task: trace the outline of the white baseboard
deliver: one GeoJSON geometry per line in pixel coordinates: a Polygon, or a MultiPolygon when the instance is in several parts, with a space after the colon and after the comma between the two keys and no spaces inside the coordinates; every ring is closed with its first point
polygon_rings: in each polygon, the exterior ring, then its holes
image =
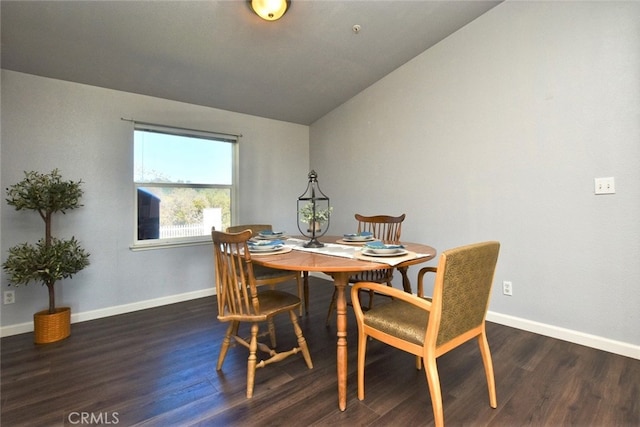
{"type": "MultiPolygon", "coordinates": [[[[640,346],[614,340],[554,326],[512,316],[489,311],[487,315],[488,321],[558,339],[640,360],[640,346]]],[[[214,288],[201,290],[128,304],[74,314],[72,313],[71,322],[74,323],[92,320],[131,312],[214,295],[214,288]]],[[[0,336],[4,337],[33,331],[33,321],[20,324],[12,325],[0,328],[0,336]]],[[[312,273],[310,275],[326,279],[326,275],[312,273]]]]}
{"type": "MultiPolygon", "coordinates": [[[[605,351],[640,360],[640,346],[631,344],[581,332],[538,322],[490,311],[487,314],[487,320],[496,323],[538,334],[605,351]]],[[[327,279],[327,275],[323,273],[317,273],[311,272],[310,276],[327,279]]]]}
{"type": "Polygon", "coordinates": [[[489,311],[487,314],[487,320],[492,322],[546,336],[601,350],[640,360],[640,346],[627,343],[568,329],[512,316],[489,311]]]}
{"type": "MultiPolygon", "coordinates": [[[[72,313],[71,318],[71,323],[76,323],[132,312],[155,307],[181,302],[185,301],[215,295],[214,288],[202,290],[148,300],[138,302],[78,313],[72,313]]],[[[0,328],[0,336],[4,337],[33,331],[33,321],[19,324],[6,326],[0,328]]]]}

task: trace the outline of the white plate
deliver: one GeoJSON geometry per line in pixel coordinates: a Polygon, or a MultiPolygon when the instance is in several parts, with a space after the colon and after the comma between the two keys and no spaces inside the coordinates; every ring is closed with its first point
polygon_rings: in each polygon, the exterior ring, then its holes
{"type": "Polygon", "coordinates": [[[389,257],[402,256],[407,254],[409,252],[405,249],[399,248],[397,252],[380,254],[381,253],[376,253],[371,250],[367,248],[366,248],[362,250],[362,254],[367,256],[380,257],[389,257]]]}
{"type": "Polygon", "coordinates": [[[370,241],[350,241],[342,239],[339,239],[335,241],[338,244],[354,246],[363,246],[370,241]]]}
{"type": "Polygon", "coordinates": [[[365,249],[366,249],[376,254],[392,254],[397,253],[399,249],[403,249],[403,246],[396,245],[392,246],[386,246],[374,247],[366,245],[365,244],[365,249]]]}
{"type": "Polygon", "coordinates": [[[252,252],[271,252],[276,251],[284,247],[284,245],[249,245],[249,251],[252,252]]]}
{"type": "Polygon", "coordinates": [[[364,242],[373,241],[376,239],[372,236],[343,236],[343,240],[349,242],[364,242]]]}
{"type": "Polygon", "coordinates": [[[292,247],[283,246],[276,250],[264,251],[252,252],[251,250],[250,252],[253,257],[260,256],[264,256],[282,254],[292,251],[292,247]]]}

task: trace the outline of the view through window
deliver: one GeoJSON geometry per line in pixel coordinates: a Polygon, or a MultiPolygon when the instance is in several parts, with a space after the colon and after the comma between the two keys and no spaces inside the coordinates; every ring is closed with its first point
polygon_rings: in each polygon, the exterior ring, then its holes
{"type": "Polygon", "coordinates": [[[208,241],[212,225],[218,230],[223,230],[230,225],[234,190],[234,163],[236,137],[206,132],[135,123],[134,132],[134,180],[137,202],[136,243],[208,241]]]}

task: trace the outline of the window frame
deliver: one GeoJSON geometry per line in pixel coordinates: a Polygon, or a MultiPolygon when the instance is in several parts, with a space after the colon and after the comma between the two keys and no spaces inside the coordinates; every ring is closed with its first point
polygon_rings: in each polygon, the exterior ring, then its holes
{"type": "Polygon", "coordinates": [[[135,162],[132,158],[132,174],[133,220],[133,227],[132,234],[133,242],[130,247],[131,250],[142,250],[212,244],[210,235],[180,237],[138,240],[138,209],[138,189],[152,187],[175,188],[212,189],[221,188],[230,190],[230,224],[236,223],[237,214],[239,161],[238,159],[240,135],[184,128],[164,125],[133,121],[132,139],[131,143],[132,155],[135,145],[135,131],[142,131],[186,137],[212,140],[212,141],[232,144],[231,157],[231,184],[205,184],[162,182],[136,182],[135,162]]]}

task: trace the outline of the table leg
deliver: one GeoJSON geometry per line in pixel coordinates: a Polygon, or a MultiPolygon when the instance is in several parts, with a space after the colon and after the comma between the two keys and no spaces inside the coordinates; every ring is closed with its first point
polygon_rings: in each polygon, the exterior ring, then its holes
{"type": "Polygon", "coordinates": [[[337,370],[339,407],[342,412],[346,409],[347,393],[347,306],[345,293],[349,277],[349,273],[333,273],[334,282],[337,292],[336,306],[337,320],[337,370]]]}
{"type": "Polygon", "coordinates": [[[309,298],[309,272],[304,270],[303,275],[303,286],[304,300],[305,314],[307,314],[308,316],[309,298]]]}
{"type": "Polygon", "coordinates": [[[409,280],[407,272],[408,272],[408,267],[397,267],[398,271],[400,271],[400,272],[402,276],[402,283],[404,291],[408,293],[412,293],[412,290],[410,280],[409,280]]]}

